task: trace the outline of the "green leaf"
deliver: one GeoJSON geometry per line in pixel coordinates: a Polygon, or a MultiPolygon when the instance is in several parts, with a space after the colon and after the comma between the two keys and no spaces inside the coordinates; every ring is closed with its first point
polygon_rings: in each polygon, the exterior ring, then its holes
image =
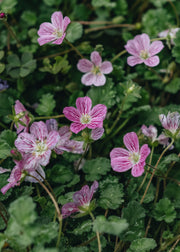
{"type": "Polygon", "coordinates": [[[180,63],[180,32],[179,30],[176,34],[176,38],[174,39],[173,40],[175,44],[174,48],[172,49],[172,53],[173,57],[175,57],[176,62],[179,63],[180,63]]]}
{"type": "Polygon", "coordinates": [[[5,53],[3,53],[5,52],[1,50],[0,53],[0,60],[3,58],[5,53]]]}
{"type": "Polygon", "coordinates": [[[170,93],[175,94],[180,90],[180,78],[176,78],[174,79],[169,83],[166,85],[165,90],[165,91],[170,93]]]}
{"type": "Polygon", "coordinates": [[[17,136],[15,132],[13,132],[10,130],[4,130],[0,135],[0,158],[4,159],[5,158],[9,156],[10,156],[10,152],[11,150],[14,146],[14,142],[17,136]]]}
{"type": "Polygon", "coordinates": [[[52,5],[59,6],[62,2],[62,0],[43,0],[44,3],[48,6],[54,6],[52,5]]]}
{"type": "Polygon", "coordinates": [[[70,23],[67,29],[66,35],[66,39],[70,42],[72,43],[78,39],[82,37],[83,32],[83,28],[82,24],[81,24],[77,22],[73,23],[70,23]]]}
{"type": "Polygon", "coordinates": [[[35,13],[31,11],[27,10],[28,11],[24,11],[21,16],[21,18],[28,26],[32,26],[35,25],[36,21],[37,21],[37,17],[35,13]]]}
{"type": "Polygon", "coordinates": [[[180,209],[180,200],[179,185],[178,185],[173,182],[172,183],[168,183],[168,185],[166,187],[164,194],[164,196],[168,198],[173,203],[174,207],[180,209]]]}
{"type": "Polygon", "coordinates": [[[142,239],[137,239],[133,241],[132,242],[129,249],[128,248],[127,252],[148,252],[156,247],[157,245],[155,240],[150,238],[140,238],[142,239]]]}
{"type": "Polygon", "coordinates": [[[5,68],[5,64],[4,63],[0,63],[0,73],[2,73],[3,72],[5,68]]]}
{"type": "Polygon", "coordinates": [[[106,220],[105,216],[97,216],[94,222],[93,223],[93,231],[102,233],[101,232],[110,234],[118,236],[128,228],[128,224],[125,219],[121,219],[120,217],[114,216],[110,216],[107,221],[107,218],[106,220]]]}
{"type": "Polygon", "coordinates": [[[10,66],[13,67],[20,67],[21,65],[21,63],[19,58],[16,54],[12,54],[7,56],[7,60],[10,66]]]}
{"type": "Polygon", "coordinates": [[[53,182],[60,183],[64,184],[71,181],[73,178],[73,174],[71,170],[70,171],[69,167],[59,164],[55,164],[52,169],[51,172],[50,176],[53,182]]]}
{"type": "Polygon", "coordinates": [[[43,97],[40,99],[40,103],[37,108],[36,111],[39,115],[43,115],[50,116],[53,112],[54,109],[56,105],[56,103],[52,94],[48,93],[41,96],[43,97]]]}
{"type": "Polygon", "coordinates": [[[14,12],[15,10],[15,6],[17,5],[18,1],[16,0],[3,0],[1,4],[1,9],[4,11],[9,13],[9,14],[14,12]]]}
{"type": "Polygon", "coordinates": [[[101,185],[99,186],[100,196],[98,201],[98,205],[103,208],[106,209],[110,208],[111,209],[116,209],[121,205],[124,200],[123,199],[124,194],[123,189],[123,185],[119,183],[118,179],[116,177],[112,176],[107,176],[109,177],[99,183],[101,185]]]}
{"type": "Polygon", "coordinates": [[[91,89],[87,92],[87,96],[88,96],[92,99],[93,105],[93,106],[99,104],[103,104],[107,106],[107,108],[111,108],[116,102],[116,98],[115,100],[116,95],[116,91],[114,87],[114,83],[111,78],[107,78],[104,86],[96,87],[95,86],[91,87],[91,89]]]}
{"type": "Polygon", "coordinates": [[[97,0],[92,0],[92,4],[95,8],[104,7],[111,8],[115,8],[116,7],[116,3],[114,2],[110,2],[110,0],[101,0],[95,1],[97,0]]]}
{"type": "Polygon", "coordinates": [[[57,237],[58,233],[58,223],[56,222],[49,222],[51,223],[40,225],[41,221],[40,219],[40,223],[36,223],[39,224],[40,229],[37,235],[34,240],[35,244],[43,244],[51,242],[51,240],[55,239],[57,237]]]}
{"type": "Polygon", "coordinates": [[[98,180],[109,171],[111,170],[110,160],[106,158],[100,157],[102,158],[91,159],[93,160],[87,160],[84,165],[82,169],[86,173],[85,177],[87,181],[91,181],[98,180]]]}
{"type": "Polygon", "coordinates": [[[85,221],[79,225],[73,230],[70,232],[73,233],[75,235],[81,235],[86,232],[90,232],[92,228],[92,221],[90,220],[86,220],[88,221],[85,221]]]}
{"type": "Polygon", "coordinates": [[[158,221],[162,221],[163,219],[166,223],[170,223],[173,222],[176,217],[176,212],[173,205],[172,205],[171,201],[167,198],[164,198],[160,200],[159,201],[155,206],[155,208],[153,212],[153,217],[158,221]]]}

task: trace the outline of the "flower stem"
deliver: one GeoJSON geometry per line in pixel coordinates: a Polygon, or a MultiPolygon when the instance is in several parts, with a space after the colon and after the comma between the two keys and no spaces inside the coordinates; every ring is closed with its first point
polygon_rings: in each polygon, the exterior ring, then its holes
{"type": "Polygon", "coordinates": [[[120,57],[128,51],[124,50],[122,51],[116,55],[112,58],[111,63],[112,63],[120,57]]]}
{"type": "Polygon", "coordinates": [[[63,114],[62,115],[50,116],[34,117],[34,120],[49,119],[60,118],[66,117],[63,115],[63,114]]]}
{"type": "Polygon", "coordinates": [[[65,40],[70,47],[82,58],[85,58],[83,56],[77,48],[70,42],[65,38],[65,40]]]}
{"type": "Polygon", "coordinates": [[[58,219],[59,221],[59,230],[57,244],[56,242],[56,247],[59,247],[60,240],[62,231],[62,217],[58,204],[55,199],[51,192],[48,189],[39,179],[32,175],[28,174],[27,176],[29,176],[33,178],[37,181],[38,181],[38,182],[48,194],[52,201],[54,205],[57,212],[58,219]]]}
{"type": "Polygon", "coordinates": [[[167,150],[173,145],[174,141],[174,139],[172,139],[171,143],[167,146],[161,154],[155,166],[149,181],[147,185],[144,193],[140,202],[140,204],[142,204],[146,195],[152,180],[156,171],[156,169],[160,161],[167,150]]]}
{"type": "Polygon", "coordinates": [[[151,152],[149,161],[149,165],[143,180],[137,191],[138,193],[140,191],[146,180],[150,167],[152,161],[152,157],[154,152],[154,147],[153,145],[151,152]]]}
{"type": "MultiPolygon", "coordinates": [[[[98,252],[101,252],[101,248],[100,235],[98,231],[96,231],[96,233],[98,244],[98,252]]],[[[93,212],[89,212],[90,215],[94,223],[95,218],[93,214],[91,213],[93,212]]]]}

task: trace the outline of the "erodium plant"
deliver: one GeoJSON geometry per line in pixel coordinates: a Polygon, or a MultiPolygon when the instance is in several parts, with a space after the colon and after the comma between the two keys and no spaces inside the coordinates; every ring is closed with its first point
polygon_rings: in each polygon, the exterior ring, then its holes
{"type": "Polygon", "coordinates": [[[0,23],[1,33],[0,56],[0,229],[0,250],[4,252],[8,251],[23,252],[75,252],[110,252],[159,252],[163,251],[176,252],[180,251],[180,172],[179,168],[180,134],[180,105],[179,101],[180,89],[180,27],[180,6],[178,0],[158,1],[131,1],[127,0],[111,1],[106,0],[98,1],[70,1],[50,0],[31,1],[3,0],[0,4],[0,23]]]}

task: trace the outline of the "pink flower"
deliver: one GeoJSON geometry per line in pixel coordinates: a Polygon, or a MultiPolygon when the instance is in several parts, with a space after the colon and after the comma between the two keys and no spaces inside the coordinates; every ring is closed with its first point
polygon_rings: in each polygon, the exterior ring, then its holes
{"type": "Polygon", "coordinates": [[[93,195],[96,191],[98,187],[98,183],[99,182],[95,181],[94,182],[91,187],[90,189],[88,185],[83,186],[81,190],[74,193],[73,198],[73,202],[68,203],[64,205],[63,204],[62,210],[61,208],[63,218],[65,218],[69,216],[73,213],[77,212],[84,213],[88,212],[88,211],[90,207],[90,202],[93,196],[93,195]]]}
{"type": "Polygon", "coordinates": [[[104,132],[104,128],[95,128],[97,129],[93,129],[91,132],[91,136],[90,134],[91,139],[95,140],[93,141],[100,139],[102,136],[104,132]]]}
{"type": "MultiPolygon", "coordinates": [[[[157,140],[158,140],[159,144],[163,145],[163,147],[165,147],[169,145],[170,144],[169,139],[170,138],[164,135],[165,134],[160,134],[157,140]]],[[[168,149],[171,150],[174,148],[174,145],[173,145],[168,149]]]]}
{"type": "Polygon", "coordinates": [[[171,41],[171,44],[174,45],[174,40],[172,39],[176,38],[176,34],[180,29],[180,28],[170,28],[172,29],[168,29],[163,31],[158,34],[159,37],[168,37],[166,38],[170,37],[171,41]]]}
{"type": "Polygon", "coordinates": [[[38,38],[38,42],[40,45],[41,46],[49,42],[51,42],[54,44],[61,44],[66,35],[65,31],[66,31],[68,25],[71,21],[70,20],[66,15],[63,20],[63,16],[61,12],[59,11],[55,12],[54,12],[51,17],[51,23],[47,22],[42,23],[38,31],[38,35],[41,36],[38,38]]]}
{"type": "Polygon", "coordinates": [[[124,144],[128,150],[127,150],[123,148],[115,148],[110,152],[111,164],[113,170],[119,172],[124,172],[132,168],[131,172],[132,176],[137,177],[141,176],[142,175],[144,171],[145,161],[147,157],[150,153],[150,149],[147,144],[143,145],[139,151],[139,141],[137,136],[135,132],[130,132],[125,135],[123,139],[124,144]]]}
{"type": "Polygon", "coordinates": [[[31,125],[30,129],[30,133],[21,133],[19,134],[17,140],[16,138],[15,145],[16,147],[23,155],[26,154],[29,165],[29,167],[34,167],[37,163],[43,166],[46,166],[49,162],[50,157],[51,155],[51,151],[56,145],[59,139],[59,135],[57,131],[51,131],[49,134],[48,132],[46,124],[44,122],[40,121],[41,122],[35,122],[31,125]]]}
{"type": "Polygon", "coordinates": [[[160,41],[155,41],[150,44],[150,39],[148,35],[146,34],[140,34],[142,35],[138,35],[133,39],[128,41],[126,45],[125,44],[125,49],[126,49],[128,53],[132,54],[133,56],[128,57],[127,60],[128,65],[133,66],[143,63],[148,66],[153,67],[158,65],[159,63],[159,57],[154,55],[160,52],[163,48],[164,46],[162,42],[160,41]]]}
{"type": "Polygon", "coordinates": [[[174,135],[178,132],[179,132],[180,128],[180,114],[177,112],[171,112],[173,113],[168,112],[167,118],[164,114],[160,114],[159,117],[161,123],[164,128],[169,131],[174,135]]]}
{"type": "Polygon", "coordinates": [[[24,132],[28,132],[28,128],[30,121],[30,119],[28,115],[28,112],[23,105],[19,100],[16,100],[15,105],[14,107],[16,116],[15,117],[15,127],[17,130],[17,134],[18,134],[23,131],[24,132]],[[22,124],[20,123],[21,121],[22,123],[22,124]],[[22,125],[23,124],[25,125],[22,125]]]}
{"type": "Polygon", "coordinates": [[[92,105],[92,100],[88,97],[81,97],[76,99],[76,105],[77,109],[73,107],[65,107],[63,111],[64,114],[66,118],[73,122],[70,126],[70,130],[76,134],[87,127],[88,128],[90,129],[101,128],[103,127],[103,121],[105,118],[107,112],[107,108],[104,104],[99,104],[95,106],[91,109],[92,105]]]}
{"type": "Polygon", "coordinates": [[[149,129],[146,125],[142,125],[141,129],[142,133],[150,139],[152,143],[157,140],[157,135],[158,131],[157,133],[157,128],[152,125],[149,126],[149,129]]]}
{"type": "Polygon", "coordinates": [[[100,55],[97,51],[95,51],[91,53],[91,61],[86,59],[80,59],[77,65],[78,70],[84,73],[87,73],[82,76],[81,81],[84,85],[89,86],[94,84],[96,86],[101,86],[105,84],[106,80],[106,78],[104,74],[108,74],[112,72],[113,68],[111,63],[110,61],[106,61],[102,62],[102,59],[100,55]]]}

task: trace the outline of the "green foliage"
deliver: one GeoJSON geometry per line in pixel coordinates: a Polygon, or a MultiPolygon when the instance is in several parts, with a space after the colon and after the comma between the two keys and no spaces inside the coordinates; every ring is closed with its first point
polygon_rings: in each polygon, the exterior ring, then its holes
{"type": "Polygon", "coordinates": [[[110,0],[100,0],[98,1],[92,0],[92,4],[95,8],[104,7],[108,8],[112,8],[116,7],[116,3],[114,2],[110,2],[110,0]]]}
{"type": "Polygon", "coordinates": [[[110,171],[111,168],[109,159],[105,158],[95,158],[97,159],[87,160],[82,168],[85,174],[86,174],[85,177],[87,181],[91,181],[98,180],[103,176],[101,175],[106,175],[108,171],[110,171]]]}
{"type": "Polygon", "coordinates": [[[9,130],[4,130],[0,135],[0,158],[4,159],[5,158],[9,156],[10,156],[10,152],[11,150],[14,146],[14,142],[17,136],[16,133],[9,130]]]}
{"type": "Polygon", "coordinates": [[[18,2],[17,0],[5,0],[3,1],[2,1],[1,5],[1,9],[5,12],[11,13],[15,12],[16,9],[15,8],[18,2]]]}
{"type": "Polygon", "coordinates": [[[180,90],[180,78],[175,78],[177,79],[174,79],[169,83],[168,84],[165,88],[165,91],[170,93],[175,94],[180,90]]]}
{"type": "Polygon", "coordinates": [[[30,11],[24,11],[22,15],[21,16],[22,21],[26,23],[28,26],[32,26],[35,25],[35,24],[37,20],[36,14],[34,12],[30,11]]]}
{"type": "Polygon", "coordinates": [[[148,238],[140,238],[142,239],[137,239],[132,242],[129,249],[128,248],[127,252],[144,252],[148,251],[148,252],[156,247],[157,245],[154,239],[148,238]]]}
{"type": "Polygon", "coordinates": [[[97,216],[94,222],[93,227],[93,231],[97,232],[97,231],[101,233],[101,232],[110,234],[118,236],[128,228],[128,224],[125,219],[122,219],[116,216],[110,216],[107,221],[106,217],[105,219],[105,216],[97,216]]]}
{"type": "Polygon", "coordinates": [[[164,198],[160,200],[159,201],[156,205],[153,213],[153,217],[158,221],[162,221],[163,219],[166,223],[170,223],[173,222],[176,217],[176,212],[173,205],[172,205],[171,201],[167,198],[164,198]]]}
{"type": "Polygon", "coordinates": [[[113,209],[117,209],[124,200],[123,199],[124,194],[123,189],[123,185],[119,183],[117,178],[114,176],[108,176],[106,179],[100,182],[100,195],[98,203],[99,206],[105,209],[109,209],[107,208],[113,209]]]}
{"type": "Polygon", "coordinates": [[[180,63],[180,32],[179,30],[176,34],[176,38],[174,39],[173,40],[175,44],[174,48],[172,49],[172,53],[173,57],[175,57],[176,62],[179,63],[180,63]]]}
{"type": "Polygon", "coordinates": [[[106,83],[104,86],[98,87],[91,87],[91,89],[87,92],[87,96],[88,96],[92,99],[93,103],[93,105],[99,104],[103,104],[107,106],[107,108],[111,108],[116,102],[116,92],[114,88],[114,84],[111,78],[107,78],[106,83]]]}
{"type": "Polygon", "coordinates": [[[67,31],[66,38],[69,42],[74,43],[74,41],[75,41],[81,38],[83,33],[83,27],[80,23],[76,22],[77,23],[71,23],[68,27],[67,31]]]}
{"type": "Polygon", "coordinates": [[[179,189],[179,185],[178,185],[173,182],[174,183],[168,183],[168,184],[165,190],[164,195],[164,196],[170,200],[171,200],[171,201],[175,208],[176,208],[180,209],[180,198],[179,189]]]}
{"type": "Polygon", "coordinates": [[[53,182],[60,183],[64,184],[72,180],[73,178],[73,174],[71,170],[70,171],[69,167],[59,164],[57,164],[53,166],[51,172],[51,178],[53,182]]]}
{"type": "Polygon", "coordinates": [[[90,220],[88,220],[83,222],[79,225],[73,230],[71,232],[76,235],[81,235],[86,232],[90,232],[92,228],[92,221],[90,220]]]}
{"type": "Polygon", "coordinates": [[[56,103],[52,94],[48,93],[43,95],[42,96],[40,100],[40,103],[36,109],[36,112],[40,115],[45,115],[50,116],[53,112],[54,109],[56,105],[56,103]]]}
{"type": "Polygon", "coordinates": [[[21,59],[21,61],[17,54],[12,54],[7,57],[7,59],[8,63],[6,67],[7,72],[12,78],[25,77],[35,70],[36,66],[36,60],[33,59],[33,55],[30,53],[26,52],[22,54],[21,59]]]}

